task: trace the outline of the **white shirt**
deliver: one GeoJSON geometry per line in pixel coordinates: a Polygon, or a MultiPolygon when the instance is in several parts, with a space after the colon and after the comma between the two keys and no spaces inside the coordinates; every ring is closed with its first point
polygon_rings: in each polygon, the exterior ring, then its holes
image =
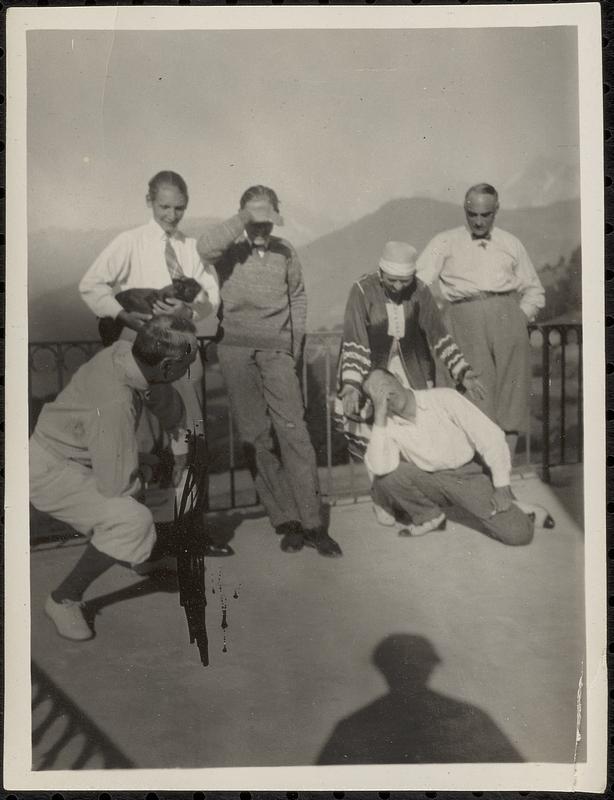
{"type": "Polygon", "coordinates": [[[530,321],[534,319],[538,310],[545,305],[545,293],[535,269],[522,243],[513,235],[495,227],[491,231],[491,239],[473,239],[466,225],[436,235],[426,247],[417,261],[417,275],[428,286],[438,279],[443,297],[452,302],[485,291],[498,293],[516,291],[520,296],[520,307],[530,321]]]}
{"type": "MultiPolygon", "coordinates": [[[[120,291],[135,288],[161,289],[170,284],[171,280],[165,257],[167,235],[153,218],[147,224],[120,234],[105,248],[85,274],[79,285],[79,290],[85,302],[98,317],[116,317],[122,308],[114,295],[120,291]]],[[[212,268],[203,265],[196,249],[196,240],[187,236],[176,230],[171,236],[171,243],[185,277],[194,278],[204,289],[196,298],[192,306],[195,312],[195,319],[202,319],[216,310],[220,303],[217,277],[212,268]]]]}
{"type": "Polygon", "coordinates": [[[388,418],[385,426],[374,425],[365,456],[365,465],[374,475],[384,475],[394,471],[398,466],[402,457],[427,472],[458,468],[471,461],[477,451],[491,471],[494,487],[508,486],[510,482],[511,464],[510,455],[503,431],[476,407],[453,389],[437,388],[414,391],[416,402],[416,414],[414,420],[410,421],[395,415],[388,418]]]}

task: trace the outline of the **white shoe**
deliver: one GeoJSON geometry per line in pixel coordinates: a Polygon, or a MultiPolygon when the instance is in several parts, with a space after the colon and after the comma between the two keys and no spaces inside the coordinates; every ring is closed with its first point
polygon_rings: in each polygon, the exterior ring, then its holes
{"type": "Polygon", "coordinates": [[[377,521],[380,525],[384,526],[391,527],[396,525],[396,520],[394,516],[383,507],[373,503],[372,508],[377,521]]]}
{"type": "Polygon", "coordinates": [[[432,531],[445,529],[447,520],[446,515],[442,512],[440,515],[433,519],[420,524],[410,524],[399,532],[399,536],[404,536],[417,537],[425,535],[432,531]]]}
{"type": "Polygon", "coordinates": [[[83,641],[92,638],[94,634],[85,619],[82,610],[82,602],[66,599],[59,603],[55,602],[50,594],[46,601],[44,609],[46,614],[55,624],[58,634],[65,638],[78,641],[83,641]]]}

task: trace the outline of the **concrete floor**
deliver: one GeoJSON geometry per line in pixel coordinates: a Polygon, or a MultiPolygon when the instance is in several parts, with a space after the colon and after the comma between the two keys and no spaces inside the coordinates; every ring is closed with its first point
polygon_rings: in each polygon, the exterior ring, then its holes
{"type": "Polygon", "coordinates": [[[287,556],[265,518],[241,518],[234,536],[235,558],[208,560],[210,667],[202,668],[196,648],[188,643],[186,622],[173,583],[140,578],[117,566],[99,580],[87,598],[95,615],[96,639],[81,645],[60,639],[41,610],[46,596],[81,553],[80,545],[32,552],[32,657],[36,667],[34,768],[263,766],[325,763],[492,761],[571,762],[574,754],[577,692],[583,656],[583,537],[577,524],[552,492],[536,478],[526,478],[514,486],[519,498],[547,505],[557,520],[556,530],[539,530],[529,548],[509,549],[458,522],[420,539],[399,538],[395,530],[377,526],[368,503],[332,508],[331,532],[344,548],[344,559],[326,560],[310,550],[287,556]],[[228,629],[222,630],[222,606],[227,605],[228,629]],[[372,662],[373,651],[381,644],[378,669],[372,662]],[[394,689],[389,694],[382,672],[386,672],[394,689]]]}

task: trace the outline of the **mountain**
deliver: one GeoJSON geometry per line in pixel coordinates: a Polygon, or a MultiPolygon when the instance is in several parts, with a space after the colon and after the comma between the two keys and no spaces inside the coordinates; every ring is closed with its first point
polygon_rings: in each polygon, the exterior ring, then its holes
{"type": "Polygon", "coordinates": [[[545,206],[559,201],[577,198],[580,194],[580,172],[579,163],[564,163],[548,157],[540,157],[535,159],[498,187],[500,195],[504,200],[507,208],[515,208],[545,206]]]}
{"type": "MultiPolygon", "coordinates": [[[[502,180],[497,179],[496,184],[499,194],[501,205],[507,209],[533,208],[550,205],[561,201],[577,199],[580,195],[580,171],[579,162],[566,161],[545,156],[538,156],[520,167],[517,172],[502,180]]],[[[470,184],[468,180],[448,180],[443,183],[432,183],[425,192],[425,196],[442,201],[457,202],[461,201],[470,184]]]]}
{"type": "MultiPolygon", "coordinates": [[[[31,340],[58,339],[81,339],[98,338],[95,319],[79,296],[77,285],[84,273],[101,251],[121,232],[122,228],[83,230],[66,230],[55,228],[49,228],[32,233],[28,240],[28,262],[29,332],[31,340]]],[[[283,204],[282,211],[285,216],[285,226],[279,231],[298,247],[317,238],[335,227],[335,222],[327,216],[295,204],[283,204]]],[[[220,220],[208,217],[188,217],[182,224],[182,230],[189,236],[197,237],[208,227],[220,220]]]]}
{"type": "MultiPolygon", "coordinates": [[[[375,268],[384,243],[391,239],[408,241],[421,250],[435,233],[462,224],[463,212],[459,205],[424,198],[390,200],[375,212],[299,248],[309,299],[309,329],[332,328],[341,322],[350,284],[360,275],[375,268]]],[[[28,259],[29,331],[31,340],[57,340],[97,338],[96,321],[79,296],[77,285],[87,267],[121,229],[81,231],[49,229],[30,234],[28,259]]],[[[580,241],[580,200],[568,200],[541,207],[499,211],[497,224],[521,238],[538,270],[545,263],[557,264],[561,257],[567,258],[580,241]]],[[[302,228],[292,222],[292,208],[288,207],[283,235],[298,245],[301,240],[332,223],[326,217],[310,216],[303,210],[297,212],[302,228]]],[[[218,220],[210,218],[188,218],[182,227],[188,235],[196,235],[218,220]]]]}
{"type": "MultiPolygon", "coordinates": [[[[464,220],[463,209],[453,204],[425,198],[403,198],[390,201],[373,213],[300,249],[299,254],[303,265],[309,301],[308,329],[333,328],[341,322],[350,284],[361,275],[376,268],[384,242],[391,240],[408,241],[420,251],[436,233],[462,224],[464,220]],[[323,305],[319,298],[327,298],[323,305]]],[[[497,225],[519,237],[526,247],[533,262],[538,270],[546,263],[557,263],[561,256],[567,257],[580,242],[580,201],[576,199],[558,202],[545,207],[517,209],[502,209],[497,216],[497,225]]]]}

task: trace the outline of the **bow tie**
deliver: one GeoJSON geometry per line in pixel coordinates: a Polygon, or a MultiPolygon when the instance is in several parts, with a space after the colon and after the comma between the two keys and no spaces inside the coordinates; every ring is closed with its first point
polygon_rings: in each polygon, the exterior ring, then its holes
{"type": "Polygon", "coordinates": [[[485,241],[490,241],[491,239],[491,235],[492,234],[488,233],[482,236],[472,233],[471,236],[472,236],[472,240],[485,241]]]}

